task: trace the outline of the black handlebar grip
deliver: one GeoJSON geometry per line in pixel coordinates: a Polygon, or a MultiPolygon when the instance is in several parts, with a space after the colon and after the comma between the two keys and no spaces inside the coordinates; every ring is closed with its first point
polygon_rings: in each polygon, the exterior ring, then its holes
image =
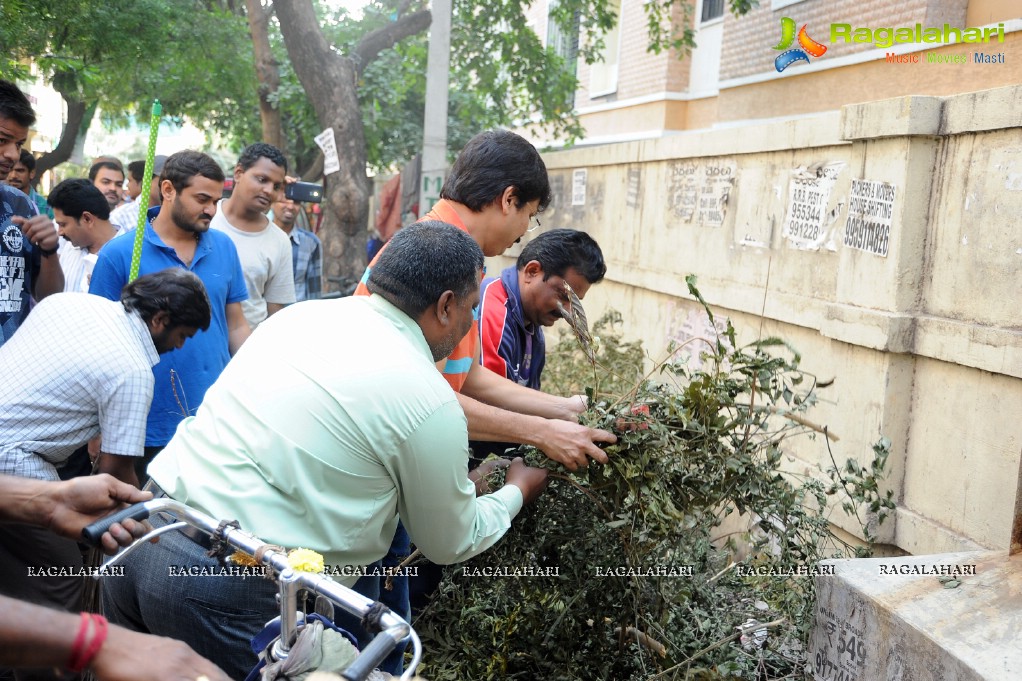
{"type": "Polygon", "coordinates": [[[129,518],[140,521],[148,518],[150,513],[144,502],[140,502],[103,518],[82,529],[82,536],[84,541],[93,546],[99,546],[102,535],[109,530],[111,526],[129,518]]]}
{"type": "Polygon", "coordinates": [[[391,637],[385,633],[381,632],[375,636],[349,667],[339,675],[347,681],[364,681],[369,675],[394,649],[397,644],[391,637]]]}

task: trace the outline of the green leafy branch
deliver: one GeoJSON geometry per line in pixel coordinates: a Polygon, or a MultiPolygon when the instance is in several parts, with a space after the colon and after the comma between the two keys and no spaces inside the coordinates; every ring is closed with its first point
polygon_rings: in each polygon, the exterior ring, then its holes
{"type": "Polygon", "coordinates": [[[621,341],[621,315],[611,314],[595,323],[592,334],[600,338],[595,374],[573,337],[564,339],[551,350],[544,379],[551,391],[571,395],[587,389],[592,399],[584,423],[616,431],[619,441],[606,447],[610,463],[571,474],[532,449],[523,452],[530,463],[556,469],[542,499],[522,512],[500,544],[461,567],[448,568],[438,594],[415,623],[430,651],[426,676],[436,679],[680,679],[795,678],[805,665],[805,643],[814,613],[815,587],[811,577],[779,578],[748,573],[748,568],[766,567],[794,574],[828,557],[854,554],[860,549],[837,539],[830,526],[828,501],[839,492],[853,504],[865,504],[880,523],[893,502],[880,492],[890,443],[879,442],[869,465],[851,464],[803,477],[783,470],[791,438],[824,434],[829,452],[834,435],[807,415],[816,400],[817,380],[800,369],[801,355],[778,337],[738,346],[736,329],[728,321],[718,324],[691,278],[689,288],[719,332],[707,339],[698,366],[683,361],[680,343],[669,349],[667,358],[644,370],[647,358],[640,344],[621,341]],[[556,566],[558,576],[533,579],[465,578],[469,566],[556,566]],[[768,627],[768,646],[749,648],[746,633],[768,627]],[[659,566],[690,567],[689,577],[673,577],[648,568],[659,566]]]}

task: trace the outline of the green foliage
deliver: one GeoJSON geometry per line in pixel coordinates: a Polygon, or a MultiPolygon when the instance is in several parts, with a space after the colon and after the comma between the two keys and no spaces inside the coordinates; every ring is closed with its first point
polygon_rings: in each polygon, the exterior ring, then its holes
{"type": "Polygon", "coordinates": [[[833,465],[827,468],[826,472],[832,483],[826,490],[826,494],[833,495],[840,491],[845,493],[846,498],[841,504],[842,509],[849,515],[854,515],[863,529],[865,538],[872,543],[876,538],[876,529],[894,509],[893,490],[889,489],[881,492],[878,483],[882,480],[890,450],[890,440],[882,437],[873,447],[874,458],[870,462],[868,468],[864,468],[857,460],[851,458],[847,460],[843,469],[839,467],[828,444],[828,451],[833,465]],[[868,520],[864,523],[859,515],[859,508],[865,508],[868,520]]]}
{"type": "MultiPolygon", "coordinates": [[[[643,366],[645,355],[640,342],[625,342],[621,337],[623,318],[617,311],[611,311],[595,322],[591,331],[599,354],[601,366],[605,369],[598,376],[601,393],[621,395],[633,388],[643,376],[643,366]]],[[[544,369],[543,382],[549,392],[566,395],[583,394],[594,384],[594,372],[573,338],[567,332],[549,354],[551,360],[544,369]]]]}
{"type": "MultiPolygon", "coordinates": [[[[855,552],[833,538],[828,520],[827,495],[847,488],[854,502],[886,508],[877,486],[884,473],[886,443],[881,442],[869,467],[849,464],[828,488],[818,477],[800,478],[784,471],[784,445],[792,437],[823,432],[804,416],[815,400],[813,378],[799,369],[800,356],[779,339],[765,339],[738,347],[731,322],[722,323],[719,336],[698,341],[702,362],[696,369],[678,359],[684,348],[696,355],[696,343],[672,349],[672,358],[643,375],[643,353],[637,344],[623,344],[614,329],[621,317],[611,315],[593,328],[601,340],[595,377],[573,339],[564,339],[550,354],[545,382],[554,392],[578,392],[581,366],[594,401],[584,422],[616,431],[619,442],[606,448],[610,463],[571,474],[532,449],[525,454],[532,464],[551,467],[552,484],[538,502],[522,512],[499,545],[470,561],[447,569],[438,594],[415,624],[427,649],[425,677],[438,680],[451,679],[771,679],[799,677],[805,664],[804,645],[813,618],[813,578],[796,574],[812,569],[821,559],[855,552]],[[487,578],[473,575],[494,568],[524,568],[557,567],[557,576],[487,578]],[[752,529],[726,534],[736,523],[721,524],[731,513],[741,513],[752,529]],[[755,632],[767,629],[765,646],[755,644],[755,632]],[[782,576],[760,574],[767,567],[782,576]]],[[[702,300],[690,279],[691,292],[702,300]]]]}
{"type": "Polygon", "coordinates": [[[259,124],[251,45],[244,19],[201,0],[45,0],[5,2],[0,7],[0,77],[26,77],[23,61],[32,60],[45,78],[66,97],[90,103],[100,102],[108,126],[124,125],[136,116],[147,123],[153,98],[160,98],[168,121],[179,121],[186,117],[215,133],[242,137],[259,124]]]}
{"type": "Polygon", "coordinates": [[[132,94],[124,99],[124,110],[141,112],[145,121],[153,98],[161,99],[167,120],[180,123],[186,118],[205,130],[209,139],[220,137],[236,150],[261,138],[252,47],[245,18],[226,10],[205,8],[206,3],[196,0],[169,3],[174,7],[174,18],[164,29],[161,40],[171,42],[162,58],[157,54],[145,60],[149,67],[137,66],[132,94]]]}
{"type": "Polygon", "coordinates": [[[648,51],[658,54],[667,49],[672,49],[683,53],[695,46],[695,31],[692,25],[694,6],[687,3],[679,3],[674,0],[651,0],[646,5],[647,27],[650,39],[648,51]]]}
{"type": "MultiPolygon", "coordinates": [[[[574,95],[579,86],[573,56],[567,60],[545,44],[547,36],[535,33],[527,15],[532,5],[524,0],[453,0],[448,113],[448,149],[459,150],[481,129],[529,125],[571,142],[585,134],[573,110],[574,95]]],[[[428,35],[423,33],[408,37],[367,64],[357,85],[362,109],[369,168],[381,173],[411,158],[421,150],[428,35]]],[[[601,59],[605,36],[619,18],[606,0],[558,0],[549,4],[549,18],[566,36],[575,36],[578,58],[589,64],[601,59]]],[[[421,3],[405,6],[398,0],[372,0],[358,20],[339,10],[332,13],[320,6],[323,32],[341,54],[349,54],[362,36],[397,19],[399,9],[415,11],[421,3]]],[[[281,65],[282,83],[279,101],[287,133],[309,142],[319,129],[279,41],[274,50],[281,65]]],[[[678,26],[663,25],[650,32],[651,45],[679,38],[688,48],[693,45],[691,28],[681,29],[679,25],[691,26],[689,4],[678,0],[661,0],[645,5],[650,17],[660,7],[669,14],[677,6],[687,13],[678,26]]],[[[733,13],[744,14],[751,6],[749,0],[730,0],[733,13]]],[[[296,158],[301,146],[296,143],[291,155],[296,158]]]]}
{"type": "Polygon", "coordinates": [[[40,0],[36,2],[5,2],[0,10],[1,37],[2,71],[6,74],[19,59],[33,59],[46,75],[58,73],[73,74],[81,87],[88,88],[103,82],[107,71],[114,71],[120,76],[135,66],[127,61],[139,58],[147,42],[159,42],[162,38],[158,28],[170,17],[170,8],[162,0],[113,0],[103,3],[86,0],[40,0]]]}
{"type": "MultiPolygon", "coordinates": [[[[412,158],[421,151],[423,133],[425,80],[428,46],[423,36],[415,36],[404,41],[382,54],[364,71],[359,90],[366,136],[369,166],[378,171],[412,158]]],[[[451,97],[463,94],[452,90],[451,97]]]]}

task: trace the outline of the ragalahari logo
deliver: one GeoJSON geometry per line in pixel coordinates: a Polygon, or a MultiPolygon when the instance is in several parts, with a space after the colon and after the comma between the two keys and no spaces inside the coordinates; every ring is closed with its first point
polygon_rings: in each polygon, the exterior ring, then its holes
{"type": "Polygon", "coordinates": [[[800,48],[790,49],[796,37],[796,22],[792,19],[784,16],[781,20],[781,42],[772,49],[785,51],[775,58],[775,68],[777,72],[781,72],[794,63],[800,61],[810,62],[809,56],[820,57],[825,54],[828,48],[809,37],[806,28],[807,24],[803,25],[797,36],[800,48]]]}

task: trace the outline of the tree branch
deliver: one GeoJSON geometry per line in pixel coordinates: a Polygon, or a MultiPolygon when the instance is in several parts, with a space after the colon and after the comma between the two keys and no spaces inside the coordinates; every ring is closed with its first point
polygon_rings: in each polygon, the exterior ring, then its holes
{"type": "Polygon", "coordinates": [[[83,129],[87,114],[90,120],[95,111],[95,107],[89,107],[79,93],[73,79],[56,75],[53,80],[53,86],[61,95],[67,106],[67,118],[58,143],[52,151],[44,154],[37,160],[36,171],[37,177],[41,177],[46,171],[66,161],[70,158],[82,129],[83,129]]]}
{"type": "Polygon", "coordinates": [[[322,151],[317,151],[315,158],[309,167],[301,169],[297,174],[301,177],[303,181],[313,182],[317,180],[323,175],[325,159],[322,151]]]}
{"type": "MultiPolygon", "coordinates": [[[[337,87],[337,69],[345,58],[332,50],[330,45],[320,28],[311,0],[292,0],[276,6],[276,12],[284,41],[296,73],[306,92],[337,87]],[[318,64],[316,68],[307,67],[309,63],[318,64]]],[[[323,112],[317,111],[317,115],[324,121],[323,112]]]]}
{"type": "Polygon", "coordinates": [[[373,61],[382,51],[390,48],[405,38],[419,33],[426,30],[430,26],[432,13],[428,10],[421,10],[405,16],[365,35],[354,49],[353,54],[357,73],[361,75],[367,65],[373,61]]]}
{"type": "Polygon", "coordinates": [[[270,15],[262,5],[260,0],[246,0],[249,29],[252,40],[255,70],[259,85],[258,92],[263,141],[279,148],[283,147],[282,119],[280,111],[271,101],[278,91],[280,83],[279,66],[272,53],[268,32],[269,20],[270,15]]]}

